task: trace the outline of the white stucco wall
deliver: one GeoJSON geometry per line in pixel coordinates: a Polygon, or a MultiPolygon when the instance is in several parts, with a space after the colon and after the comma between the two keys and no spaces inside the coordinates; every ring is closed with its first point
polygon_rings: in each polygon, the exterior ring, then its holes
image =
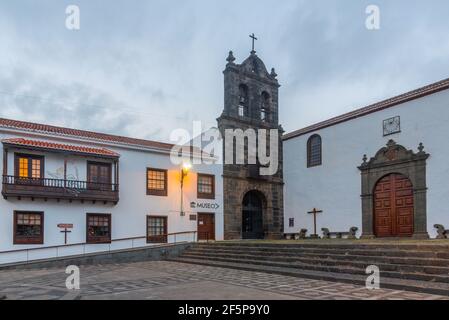
{"type": "MultiPolygon", "coordinates": [[[[101,145],[120,154],[120,200],[117,205],[109,204],[74,201],[61,200],[59,203],[53,199],[46,201],[38,199],[33,200],[25,197],[20,200],[12,198],[5,199],[0,196],[0,263],[22,260],[26,258],[26,253],[1,254],[2,252],[21,249],[64,245],[64,236],[56,225],[60,223],[74,224],[74,228],[68,237],[69,243],[82,243],[86,241],[86,213],[105,213],[112,214],[112,240],[117,239],[146,236],[146,215],[168,216],[168,233],[191,231],[197,231],[197,221],[190,221],[190,215],[200,212],[215,213],[216,240],[223,240],[223,214],[222,165],[214,165],[196,164],[185,179],[184,188],[184,206],[185,216],[180,215],[180,200],[181,196],[180,181],[180,166],[171,163],[169,155],[120,147],[101,145]],[[13,210],[34,211],[44,211],[44,245],[13,245],[13,210]],[[168,170],[168,197],[147,196],[146,191],[146,171],[148,167],[168,170]],[[197,173],[215,174],[215,200],[205,200],[197,199],[197,173]],[[215,203],[219,205],[219,209],[191,209],[190,204],[191,200],[201,203],[215,203]]],[[[87,160],[96,160],[94,158],[75,156],[70,156],[68,160],[68,173],[83,181],[87,179],[87,160]]],[[[58,169],[63,168],[64,159],[62,155],[53,153],[31,152],[21,150],[21,152],[45,155],[45,178],[53,178],[58,169]]],[[[25,134],[9,133],[0,129],[0,139],[15,137],[26,137],[30,139],[63,142],[60,138],[51,139],[37,136],[29,137],[25,134]]],[[[8,157],[8,175],[14,175],[14,150],[9,148],[8,157]]],[[[33,258],[44,258],[53,256],[56,250],[32,252],[33,258]]],[[[86,251],[96,251],[109,249],[109,245],[88,245],[86,251]]],[[[59,253],[78,253],[84,249],[80,247],[60,249],[59,253]]],[[[124,248],[132,246],[130,241],[113,243],[112,248],[124,248]]],[[[98,147],[98,145],[83,142],[79,145],[98,147]]],[[[145,240],[135,242],[134,246],[145,245],[145,240]]],[[[194,235],[184,235],[185,240],[191,240],[194,235]]],[[[0,164],[0,172],[3,172],[3,160],[0,164]]],[[[3,145],[0,143],[0,151],[3,156],[3,145]]],[[[178,236],[177,240],[183,240],[182,236],[178,236]]],[[[76,144],[74,141],[63,143],[76,144]]]]}
{"type": "Polygon", "coordinates": [[[323,226],[335,231],[347,231],[352,226],[357,226],[361,232],[361,176],[357,167],[361,165],[364,153],[370,158],[391,139],[407,148],[416,151],[420,141],[424,144],[426,153],[431,153],[427,163],[427,219],[428,231],[432,238],[436,235],[433,225],[437,223],[449,226],[449,164],[449,130],[448,126],[449,116],[449,90],[441,92],[326,128],[284,141],[285,212],[285,232],[296,232],[301,228],[306,228],[313,233],[313,218],[306,213],[315,207],[324,211],[317,219],[317,227],[319,235],[323,226]],[[323,149],[323,166],[307,168],[306,152],[308,138],[315,133],[322,137],[323,149]],[[396,116],[401,116],[401,133],[383,137],[383,120],[396,116]],[[289,218],[295,218],[295,228],[289,228],[289,218]]]}

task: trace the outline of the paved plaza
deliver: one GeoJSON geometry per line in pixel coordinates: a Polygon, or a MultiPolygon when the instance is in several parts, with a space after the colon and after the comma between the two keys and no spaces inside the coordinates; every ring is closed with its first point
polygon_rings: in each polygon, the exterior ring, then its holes
{"type": "Polygon", "coordinates": [[[370,291],[361,286],[262,273],[179,263],[167,261],[151,261],[147,262],[81,266],[81,289],[77,291],[68,291],[65,286],[66,276],[64,268],[24,270],[6,270],[0,271],[0,295],[12,300],[21,299],[79,299],[83,300],[124,299],[132,299],[171,300],[175,299],[204,300],[212,300],[216,299],[233,300],[249,299],[256,300],[314,300],[318,299],[337,300],[369,299],[374,300],[384,299],[393,300],[415,299],[424,300],[439,300],[448,298],[441,296],[386,289],[370,291]]]}

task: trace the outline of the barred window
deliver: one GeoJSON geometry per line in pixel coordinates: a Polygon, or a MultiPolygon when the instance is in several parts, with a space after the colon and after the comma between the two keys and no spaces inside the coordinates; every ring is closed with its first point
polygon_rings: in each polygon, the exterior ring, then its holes
{"type": "Polygon", "coordinates": [[[147,195],[162,196],[167,196],[167,170],[156,169],[152,169],[151,168],[147,169],[147,195]]]}
{"type": "Polygon", "coordinates": [[[150,243],[167,243],[167,217],[149,216],[147,218],[147,242],[150,243]]]}
{"type": "Polygon", "coordinates": [[[201,199],[215,199],[215,176],[211,175],[202,174],[198,174],[197,185],[197,197],[201,199]]]}
{"type": "Polygon", "coordinates": [[[15,211],[14,214],[14,244],[43,244],[43,212],[27,212],[15,211]]]}
{"type": "Polygon", "coordinates": [[[111,243],[111,214],[87,214],[87,243],[111,243]]]}
{"type": "Polygon", "coordinates": [[[307,163],[308,167],[313,167],[322,165],[322,140],[320,136],[318,135],[314,135],[309,138],[307,145],[307,163]]]}
{"type": "Polygon", "coordinates": [[[290,228],[294,227],[294,218],[290,218],[289,221],[289,226],[290,228]]]}

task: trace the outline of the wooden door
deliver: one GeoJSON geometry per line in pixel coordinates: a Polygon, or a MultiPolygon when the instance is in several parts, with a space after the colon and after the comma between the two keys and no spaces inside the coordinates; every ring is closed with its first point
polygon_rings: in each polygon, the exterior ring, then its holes
{"type": "Polygon", "coordinates": [[[378,237],[412,237],[414,229],[414,202],[413,187],[411,181],[405,176],[398,174],[392,174],[383,178],[377,183],[374,194],[374,221],[375,235],[378,237]]]}
{"type": "Polygon", "coordinates": [[[215,240],[215,215],[212,213],[199,213],[198,216],[198,240],[215,240]]]}
{"type": "Polygon", "coordinates": [[[103,163],[88,162],[87,176],[88,182],[88,189],[95,190],[108,190],[112,189],[112,168],[111,164],[103,163]]]}
{"type": "Polygon", "coordinates": [[[242,205],[242,239],[264,239],[265,235],[263,227],[263,206],[261,198],[257,192],[251,191],[245,195],[242,205]]]}

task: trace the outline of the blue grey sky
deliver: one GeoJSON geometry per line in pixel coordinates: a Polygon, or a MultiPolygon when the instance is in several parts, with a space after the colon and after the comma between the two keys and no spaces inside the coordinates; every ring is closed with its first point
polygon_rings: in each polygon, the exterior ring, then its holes
{"type": "Polygon", "coordinates": [[[10,118],[166,141],[174,128],[190,129],[194,120],[203,120],[205,129],[214,125],[223,108],[223,71],[228,51],[233,50],[238,62],[246,58],[251,48],[249,34],[253,32],[259,37],[255,48],[268,67],[275,67],[280,81],[280,119],[284,129],[288,132],[415,88],[449,77],[449,2],[445,0],[381,0],[375,1],[353,0],[251,0],[229,1],[206,0],[117,0],[112,1],[0,0],[0,116],[10,118]],[[81,30],[71,32],[65,28],[66,5],[77,4],[81,12],[81,30]],[[379,5],[381,15],[381,29],[376,32],[365,29],[366,7],[371,4],[379,5]]]}

